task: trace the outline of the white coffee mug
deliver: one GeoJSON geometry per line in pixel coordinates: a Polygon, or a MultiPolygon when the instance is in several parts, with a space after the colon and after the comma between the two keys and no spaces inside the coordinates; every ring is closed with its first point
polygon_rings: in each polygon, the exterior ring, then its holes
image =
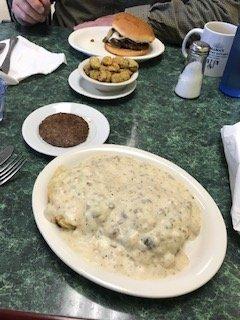
{"type": "Polygon", "coordinates": [[[207,59],[205,70],[204,74],[208,76],[215,77],[222,77],[227,61],[228,57],[233,41],[237,28],[237,26],[228,23],[215,21],[212,21],[205,24],[204,29],[199,28],[195,28],[188,32],[183,41],[182,46],[182,52],[184,57],[187,57],[186,45],[189,38],[192,34],[200,34],[201,40],[209,44],[211,48],[209,55],[207,59]]]}

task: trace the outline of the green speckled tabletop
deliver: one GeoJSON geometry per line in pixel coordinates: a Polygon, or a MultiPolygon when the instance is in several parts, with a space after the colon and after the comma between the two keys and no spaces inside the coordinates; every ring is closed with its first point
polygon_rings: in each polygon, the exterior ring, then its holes
{"type": "MultiPolygon", "coordinates": [[[[48,76],[41,75],[32,77],[15,86],[9,87],[6,102],[6,120],[0,124],[0,146],[14,145],[16,154],[23,154],[28,160],[27,164],[17,177],[0,189],[0,307],[21,310],[28,310],[59,315],[80,316],[89,315],[96,319],[143,319],[147,320],[204,319],[240,319],[240,239],[237,233],[233,231],[230,216],[231,201],[227,169],[220,136],[220,128],[226,124],[232,124],[240,120],[240,99],[233,99],[223,96],[218,90],[218,79],[205,78],[200,98],[196,100],[182,100],[174,94],[174,87],[183,64],[183,59],[178,48],[167,47],[162,58],[142,64],[136,91],[129,97],[116,101],[101,102],[89,99],[74,93],[68,85],[68,76],[77,66],[84,56],[69,47],[67,40],[70,30],[54,28],[50,36],[46,37],[29,36],[29,39],[51,51],[66,53],[67,63],[48,76]],[[142,299],[118,294],[92,283],[74,272],[58,259],[45,242],[36,227],[31,206],[31,197],[33,185],[37,176],[51,158],[35,152],[25,145],[21,133],[21,127],[24,120],[32,111],[44,105],[62,101],[70,101],[88,104],[101,111],[109,120],[111,127],[108,143],[134,146],[155,153],[172,161],[190,173],[206,188],[218,205],[224,217],[228,233],[228,247],[225,260],[219,272],[205,286],[190,294],[177,298],[161,300],[142,299]]],[[[13,24],[1,24],[0,29],[0,40],[4,39],[16,34],[13,24]]]]}

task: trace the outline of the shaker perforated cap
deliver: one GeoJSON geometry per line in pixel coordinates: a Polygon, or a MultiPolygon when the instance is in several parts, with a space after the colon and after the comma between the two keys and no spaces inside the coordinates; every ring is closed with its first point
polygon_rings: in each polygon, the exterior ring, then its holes
{"type": "Polygon", "coordinates": [[[196,53],[203,55],[208,55],[209,52],[211,48],[209,44],[203,41],[194,41],[190,47],[190,51],[196,53]]]}
{"type": "Polygon", "coordinates": [[[4,80],[0,78],[0,95],[4,95],[5,94],[7,89],[7,85],[5,81],[4,80]]]}

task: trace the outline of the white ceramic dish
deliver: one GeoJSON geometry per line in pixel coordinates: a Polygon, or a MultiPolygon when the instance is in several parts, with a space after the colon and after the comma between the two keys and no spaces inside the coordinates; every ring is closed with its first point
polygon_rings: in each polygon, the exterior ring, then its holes
{"type": "Polygon", "coordinates": [[[122,90],[117,92],[103,92],[98,90],[90,83],[81,77],[77,68],[69,75],[68,82],[69,84],[72,89],[76,92],[87,97],[100,100],[109,100],[121,98],[129,95],[135,90],[137,83],[136,81],[132,83],[126,87],[122,90]]]}
{"type": "Polygon", "coordinates": [[[66,154],[51,161],[39,175],[35,183],[32,196],[32,203],[35,220],[40,232],[50,247],[62,261],[75,271],[96,283],[112,290],[131,295],[152,298],[162,298],[178,296],[188,293],[202,286],[213,277],[220,267],[225,256],[227,241],[225,224],[217,206],[211,197],[203,187],[192,177],[185,171],[171,162],[156,155],[141,150],[123,146],[111,145],[104,145],[96,147],[87,148],[66,154]],[[173,276],[157,280],[135,280],[122,275],[108,272],[100,268],[95,267],[84,260],[76,252],[72,251],[59,235],[59,230],[57,226],[49,222],[44,215],[44,210],[47,203],[47,185],[56,168],[61,165],[71,165],[97,152],[103,152],[113,154],[117,154],[130,156],[144,160],[163,168],[179,179],[184,182],[189,189],[196,198],[202,210],[202,226],[200,234],[194,241],[189,241],[184,249],[189,258],[189,265],[181,272],[173,276]]]}
{"type": "MultiPolygon", "coordinates": [[[[134,72],[129,80],[118,83],[113,83],[101,82],[93,79],[88,76],[83,69],[85,65],[87,65],[90,59],[91,58],[89,58],[79,63],[78,70],[79,72],[81,77],[85,79],[87,81],[98,90],[104,92],[118,92],[130,85],[137,80],[138,76],[138,71],[134,72]]],[[[99,57],[100,59],[102,58],[100,57],[99,57]]]]}
{"type": "Polygon", "coordinates": [[[25,141],[30,147],[39,152],[52,156],[58,156],[70,151],[78,150],[84,147],[89,146],[98,145],[104,143],[108,137],[110,132],[110,126],[108,121],[104,115],[95,109],[86,105],[68,102],[61,102],[52,104],[39,108],[30,114],[25,120],[22,126],[22,134],[25,141]],[[88,122],[89,128],[89,133],[88,137],[86,141],[76,146],[67,148],[56,147],[49,144],[42,139],[39,134],[39,126],[42,121],[48,116],[59,112],[72,113],[82,117],[88,122]]]}
{"type": "MultiPolygon", "coordinates": [[[[77,30],[73,32],[69,35],[68,41],[71,46],[75,49],[89,56],[96,55],[94,56],[99,56],[112,55],[107,51],[105,49],[102,40],[107,34],[110,28],[109,26],[98,26],[96,27],[90,27],[77,30]]],[[[143,56],[130,57],[138,62],[145,61],[151,59],[160,55],[164,52],[165,48],[164,44],[160,40],[156,38],[151,44],[149,53],[143,56]]]]}

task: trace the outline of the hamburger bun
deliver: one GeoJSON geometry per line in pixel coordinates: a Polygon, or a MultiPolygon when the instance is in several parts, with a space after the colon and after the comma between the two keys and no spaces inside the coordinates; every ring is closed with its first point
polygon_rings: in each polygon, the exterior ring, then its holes
{"type": "Polygon", "coordinates": [[[113,21],[112,26],[119,34],[126,38],[128,38],[138,43],[151,43],[155,38],[155,36],[152,27],[147,23],[143,20],[135,16],[128,13],[122,12],[117,14],[116,14],[113,21]]]}
{"type": "Polygon", "coordinates": [[[141,56],[146,55],[149,51],[149,47],[148,49],[136,50],[127,49],[123,48],[119,48],[114,46],[109,43],[105,43],[105,49],[109,52],[115,55],[120,56],[128,57],[135,56],[141,56]]]}

